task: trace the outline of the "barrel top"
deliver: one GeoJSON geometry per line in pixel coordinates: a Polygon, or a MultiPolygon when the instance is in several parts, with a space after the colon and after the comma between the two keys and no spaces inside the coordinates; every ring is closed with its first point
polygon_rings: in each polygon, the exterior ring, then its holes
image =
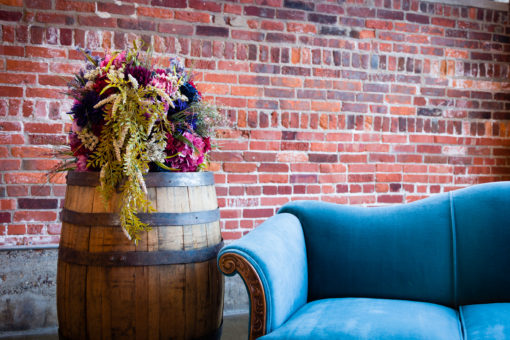
{"type": "MultiPolygon", "coordinates": [[[[212,172],[150,172],[144,176],[146,187],[181,187],[214,185],[214,176],[212,172]]],[[[94,187],[100,185],[99,178],[99,172],[83,172],[69,171],[67,175],[67,184],[77,186],[90,186],[94,187]]]]}

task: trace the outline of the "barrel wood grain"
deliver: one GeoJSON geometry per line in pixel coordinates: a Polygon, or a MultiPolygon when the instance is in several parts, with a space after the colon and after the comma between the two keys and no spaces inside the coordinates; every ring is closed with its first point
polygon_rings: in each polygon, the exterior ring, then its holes
{"type": "MultiPolygon", "coordinates": [[[[59,258],[57,278],[57,303],[59,319],[59,330],[62,339],[193,339],[216,333],[222,322],[224,279],[217,268],[215,257],[206,261],[198,262],[144,266],[87,265],[65,262],[59,258]]],[[[92,226],[76,225],[69,222],[62,222],[61,248],[68,248],[93,254],[109,252],[130,252],[191,251],[218,245],[222,241],[218,220],[213,222],[190,225],[152,227],[150,231],[142,233],[141,239],[136,246],[125,237],[120,227],[96,225],[92,226]]],[[[218,209],[214,184],[200,186],[148,187],[148,196],[158,213],[184,213],[218,209]]],[[[104,204],[99,193],[94,187],[74,184],[67,186],[65,208],[72,211],[88,213],[118,213],[120,209],[120,195],[115,194],[110,202],[104,204]]]]}

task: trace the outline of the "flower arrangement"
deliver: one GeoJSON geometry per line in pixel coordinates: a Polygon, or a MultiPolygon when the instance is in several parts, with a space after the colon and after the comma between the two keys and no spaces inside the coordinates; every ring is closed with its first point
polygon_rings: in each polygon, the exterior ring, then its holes
{"type": "Polygon", "coordinates": [[[139,232],[150,228],[135,215],[138,211],[155,212],[148,199],[143,175],[150,171],[172,171],[191,172],[203,170],[207,163],[214,127],[221,123],[222,119],[217,110],[202,99],[192,80],[192,74],[175,58],[170,59],[170,67],[164,69],[152,65],[151,52],[142,52],[135,42],[132,48],[127,51],[108,53],[103,57],[92,56],[89,52],[85,52],[87,59],[86,68],[78,73],[70,84],[68,94],[74,98],[74,104],[68,113],[72,119],[72,130],[70,134],[71,159],[63,163],[62,169],[80,171],[100,171],[100,189],[105,204],[119,187],[122,194],[120,213],[121,226],[128,239],[139,240],[139,232]]]}

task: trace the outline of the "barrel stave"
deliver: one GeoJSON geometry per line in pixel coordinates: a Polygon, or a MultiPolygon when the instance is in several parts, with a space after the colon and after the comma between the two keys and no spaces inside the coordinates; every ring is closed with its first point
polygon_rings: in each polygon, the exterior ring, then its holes
{"type": "MultiPolygon", "coordinates": [[[[196,263],[152,266],[89,266],[63,262],[59,258],[57,282],[57,300],[60,328],[63,338],[80,339],[193,339],[212,333],[221,326],[223,303],[223,279],[216,266],[216,258],[196,263]]],[[[192,225],[154,227],[149,231],[141,233],[141,239],[136,246],[126,238],[119,226],[84,226],[63,222],[60,246],[91,253],[114,252],[152,252],[171,250],[193,250],[216,245],[221,242],[219,221],[192,225]]],[[[159,212],[180,213],[218,209],[214,184],[195,187],[148,187],[149,198],[159,212]]],[[[120,195],[115,193],[108,205],[104,205],[98,192],[94,187],[74,184],[67,187],[65,209],[87,213],[118,213],[120,195]]]]}

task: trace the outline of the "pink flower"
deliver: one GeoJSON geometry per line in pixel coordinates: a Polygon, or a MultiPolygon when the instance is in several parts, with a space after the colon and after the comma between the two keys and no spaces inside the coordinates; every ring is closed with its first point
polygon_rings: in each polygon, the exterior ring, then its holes
{"type": "Polygon", "coordinates": [[[171,136],[168,137],[167,153],[172,156],[177,155],[167,161],[168,165],[173,168],[178,169],[184,172],[194,172],[205,162],[205,155],[210,149],[209,139],[202,139],[200,136],[194,135],[189,132],[185,132],[182,136],[192,143],[193,147],[191,147],[188,143],[184,143],[175,139],[171,136]]]}
{"type": "MultiPolygon", "coordinates": [[[[121,67],[124,62],[125,62],[126,58],[126,51],[123,51],[119,54],[117,54],[112,64],[117,68],[121,67]]],[[[106,54],[105,58],[100,64],[100,66],[101,68],[106,67],[112,58],[112,55],[110,54],[106,54]]]]}
{"type": "Polygon", "coordinates": [[[81,128],[77,123],[77,121],[75,118],[72,122],[72,124],[71,131],[74,132],[78,132],[82,130],[82,126],[81,128]]]}
{"type": "Polygon", "coordinates": [[[171,97],[176,91],[177,90],[173,88],[172,82],[167,79],[166,77],[166,73],[165,71],[160,69],[155,69],[156,74],[152,79],[150,84],[155,87],[161,89],[167,94],[171,97]]]}
{"type": "Polygon", "coordinates": [[[77,156],[76,167],[77,165],[76,170],[79,171],[87,171],[87,156],[83,155],[79,155],[77,156]]]}

